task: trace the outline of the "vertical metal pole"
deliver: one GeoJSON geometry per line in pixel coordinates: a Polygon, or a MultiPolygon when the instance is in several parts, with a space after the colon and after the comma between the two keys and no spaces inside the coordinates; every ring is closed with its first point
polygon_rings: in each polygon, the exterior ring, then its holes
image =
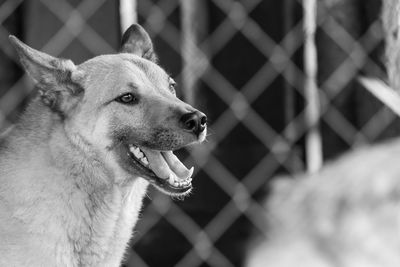
{"type": "Polygon", "coordinates": [[[184,89],[183,94],[184,100],[191,104],[194,104],[194,89],[196,81],[195,73],[195,51],[196,47],[194,47],[197,42],[196,33],[194,26],[195,20],[195,9],[197,0],[181,0],[181,11],[182,17],[181,21],[182,33],[182,42],[181,46],[183,61],[182,80],[182,84],[184,89]]]}
{"type": "Polygon", "coordinates": [[[137,23],[137,1],[135,0],[120,0],[120,5],[119,9],[120,17],[121,33],[124,33],[127,28],[134,23],[137,23]]]}
{"type": "Polygon", "coordinates": [[[303,11],[304,17],[303,22],[305,38],[304,52],[305,88],[305,95],[307,103],[305,109],[305,118],[307,126],[309,130],[306,136],[306,158],[307,170],[312,173],[320,169],[322,162],[322,147],[321,136],[319,130],[320,106],[317,84],[317,51],[315,42],[315,38],[317,11],[316,0],[303,0],[303,11]]]}
{"type": "Polygon", "coordinates": [[[205,2],[196,0],[180,0],[181,14],[181,22],[182,36],[181,47],[183,63],[182,77],[183,97],[185,101],[191,104],[195,104],[195,94],[197,86],[197,83],[208,67],[209,62],[205,51],[200,49],[198,46],[199,42],[206,33],[207,14],[205,10],[205,2]]]}

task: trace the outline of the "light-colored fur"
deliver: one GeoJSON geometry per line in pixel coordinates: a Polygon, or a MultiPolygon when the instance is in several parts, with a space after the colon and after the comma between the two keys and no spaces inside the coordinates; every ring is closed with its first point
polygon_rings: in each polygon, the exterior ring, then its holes
{"type": "Polygon", "coordinates": [[[317,267],[395,267],[400,265],[400,167],[399,163],[400,153],[400,140],[397,139],[383,144],[357,150],[329,163],[318,173],[311,175],[299,175],[293,179],[278,179],[272,188],[271,195],[267,200],[267,211],[265,215],[269,225],[265,228],[266,238],[250,248],[246,266],[251,267],[273,266],[280,267],[294,267],[298,266],[317,267]]]}
{"type": "MultiPolygon", "coordinates": [[[[19,121],[0,143],[0,266],[120,266],[137,217],[149,182],[121,168],[113,150],[112,132],[122,126],[133,131],[142,128],[141,138],[146,139],[145,133],[151,134],[152,127],[162,123],[175,134],[164,141],[182,146],[196,141],[194,137],[180,130],[168,118],[169,111],[177,107],[191,107],[178,99],[168,89],[168,75],[153,61],[155,57],[137,53],[123,53],[96,57],[76,67],[70,60],[57,59],[28,47],[14,38],[13,42],[27,71],[38,84],[41,95],[31,102],[19,121]],[[142,99],[138,106],[128,107],[112,101],[133,83],[142,99]]],[[[138,39],[138,46],[143,45],[138,39]]]]}

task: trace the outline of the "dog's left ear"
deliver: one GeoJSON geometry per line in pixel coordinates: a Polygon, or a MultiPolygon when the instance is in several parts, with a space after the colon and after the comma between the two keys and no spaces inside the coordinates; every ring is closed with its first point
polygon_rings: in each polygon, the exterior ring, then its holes
{"type": "Polygon", "coordinates": [[[157,62],[157,57],[154,52],[152,42],[148,34],[144,29],[144,28],[137,24],[133,24],[127,29],[123,35],[122,39],[120,52],[125,53],[131,53],[149,60],[155,63],[157,62]]]}
{"type": "Polygon", "coordinates": [[[70,108],[76,104],[77,95],[80,95],[83,91],[80,82],[83,78],[83,72],[79,71],[72,61],[53,57],[47,54],[34,49],[25,44],[14,36],[8,36],[11,42],[17,51],[20,60],[25,70],[36,83],[39,88],[39,92],[43,102],[54,110],[66,114],[70,108]]]}

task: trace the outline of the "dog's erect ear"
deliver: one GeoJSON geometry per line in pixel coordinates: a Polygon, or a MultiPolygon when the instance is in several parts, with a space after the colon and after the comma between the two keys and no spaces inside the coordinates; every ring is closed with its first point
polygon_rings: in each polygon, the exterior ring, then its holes
{"type": "Polygon", "coordinates": [[[155,63],[157,62],[157,58],[154,52],[152,42],[148,34],[144,29],[144,28],[137,24],[133,24],[127,29],[123,35],[122,40],[120,52],[125,53],[132,53],[139,56],[149,60],[155,63]]]}
{"type": "Polygon", "coordinates": [[[39,92],[44,103],[54,109],[60,112],[67,112],[76,101],[71,101],[83,92],[80,82],[84,76],[82,72],[77,70],[77,68],[71,60],[60,59],[34,49],[25,44],[14,36],[9,36],[11,42],[16,49],[20,60],[24,68],[29,75],[35,81],[39,88],[39,92]]]}

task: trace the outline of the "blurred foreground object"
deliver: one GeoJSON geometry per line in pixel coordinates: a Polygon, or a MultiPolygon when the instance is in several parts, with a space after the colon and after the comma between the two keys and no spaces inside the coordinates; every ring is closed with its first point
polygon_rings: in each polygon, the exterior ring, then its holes
{"type": "MultiPolygon", "coordinates": [[[[385,267],[400,266],[400,204],[400,167],[397,160],[400,156],[400,139],[395,139],[383,144],[361,149],[345,155],[335,161],[328,164],[319,172],[312,175],[300,175],[296,179],[280,178],[273,184],[270,197],[267,201],[267,211],[266,215],[268,223],[266,229],[267,239],[250,248],[248,256],[247,267],[254,267],[271,265],[279,267],[297,267],[300,261],[302,266],[315,267],[328,267],[332,266],[349,267],[385,267]]],[[[363,77],[358,80],[366,89],[400,117],[400,95],[381,80],[363,77]]]]}
{"type": "Polygon", "coordinates": [[[389,83],[393,89],[400,93],[400,77],[399,73],[400,67],[400,37],[399,33],[400,29],[400,1],[396,0],[386,0],[381,2],[383,3],[382,11],[382,15],[383,29],[385,33],[385,45],[386,63],[387,71],[389,79],[389,83]]]}
{"type": "Polygon", "coordinates": [[[400,165],[397,161],[400,157],[400,140],[398,139],[383,144],[358,150],[346,155],[327,165],[319,172],[313,175],[304,175],[293,180],[289,179],[278,179],[273,186],[271,197],[268,201],[268,211],[266,215],[268,221],[267,240],[249,250],[247,266],[252,267],[264,266],[287,267],[297,266],[318,267],[339,266],[348,267],[373,267],[400,266],[400,222],[399,211],[400,165]]]}

